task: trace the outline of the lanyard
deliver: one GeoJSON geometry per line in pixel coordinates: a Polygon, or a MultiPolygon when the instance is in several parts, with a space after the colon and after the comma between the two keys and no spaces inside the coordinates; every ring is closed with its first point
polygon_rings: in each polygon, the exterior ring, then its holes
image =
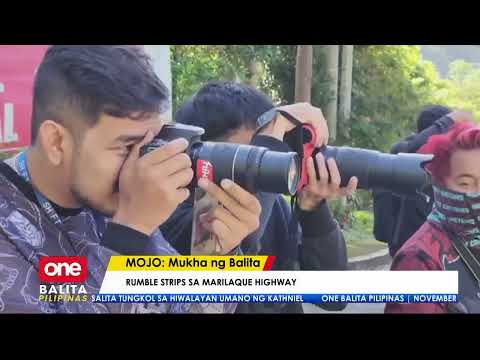
{"type": "MultiPolygon", "coordinates": [[[[56,225],[60,225],[63,223],[60,217],[55,210],[50,201],[45,198],[42,194],[34,190],[35,195],[39,204],[51,221],[56,225]]],[[[17,158],[17,168],[21,177],[27,182],[31,183],[31,178],[29,174],[27,165],[26,156],[26,152],[21,152],[17,158]]],[[[106,226],[102,215],[96,211],[92,211],[95,222],[97,226],[97,231],[100,238],[101,238],[105,230],[106,226]]]]}
{"type": "MultiPolygon", "coordinates": [[[[40,193],[34,190],[35,195],[39,204],[44,211],[52,222],[57,225],[61,225],[62,221],[50,202],[40,193]]],[[[27,182],[31,183],[31,178],[28,171],[27,164],[26,156],[26,152],[21,152],[17,158],[17,168],[21,177],[27,182]]]]}
{"type": "MultiPolygon", "coordinates": [[[[59,231],[63,234],[68,241],[72,247],[72,249],[76,249],[73,245],[69,235],[58,225],[63,225],[63,222],[53,207],[49,200],[46,199],[42,194],[33,189],[38,202],[49,218],[57,227],[59,231]]],[[[31,179],[30,175],[28,171],[26,155],[26,151],[22,151],[17,157],[16,166],[18,170],[20,176],[27,182],[31,183],[31,179]]],[[[94,219],[97,225],[97,234],[101,239],[104,229],[105,231],[105,223],[101,214],[94,211],[93,213],[94,219]]],[[[100,284],[96,276],[92,276],[98,286],[100,284]]],[[[94,254],[95,257],[101,262],[99,255],[94,254]]],[[[63,302],[59,302],[60,305],[63,302]]]]}

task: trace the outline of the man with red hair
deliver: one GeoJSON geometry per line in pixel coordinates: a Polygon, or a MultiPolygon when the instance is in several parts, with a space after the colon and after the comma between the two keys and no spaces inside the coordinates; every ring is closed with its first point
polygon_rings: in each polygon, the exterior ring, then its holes
{"type": "Polygon", "coordinates": [[[434,154],[434,160],[425,167],[431,173],[434,192],[434,203],[432,211],[423,225],[400,249],[393,260],[391,270],[456,270],[459,275],[459,303],[388,303],[385,309],[386,313],[446,313],[451,312],[480,313],[480,289],[478,277],[471,269],[477,267],[480,256],[480,126],[470,122],[462,122],[454,125],[446,134],[433,136],[418,152],[434,154]]]}

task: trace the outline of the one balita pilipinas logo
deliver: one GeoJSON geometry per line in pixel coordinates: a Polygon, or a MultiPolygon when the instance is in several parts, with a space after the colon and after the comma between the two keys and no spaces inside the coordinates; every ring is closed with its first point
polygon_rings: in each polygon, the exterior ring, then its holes
{"type": "Polygon", "coordinates": [[[39,280],[44,283],[39,285],[39,301],[48,302],[67,302],[71,301],[82,302],[88,301],[88,296],[84,285],[79,284],[86,281],[87,275],[87,262],[85,257],[75,256],[42,256],[39,261],[39,280]]]}
{"type": "Polygon", "coordinates": [[[107,271],[217,271],[221,270],[228,271],[266,271],[271,269],[275,258],[274,256],[111,256],[107,271]]]}

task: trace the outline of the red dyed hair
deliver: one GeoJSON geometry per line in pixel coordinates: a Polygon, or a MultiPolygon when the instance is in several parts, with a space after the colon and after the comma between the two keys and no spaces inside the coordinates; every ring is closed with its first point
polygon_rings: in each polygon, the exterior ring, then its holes
{"type": "Polygon", "coordinates": [[[467,150],[480,149],[480,125],[470,122],[461,122],[453,125],[447,133],[440,135],[435,135],[429,138],[428,142],[418,150],[418,153],[429,154],[434,154],[434,159],[426,167],[430,172],[434,179],[442,183],[444,179],[450,172],[450,156],[457,150],[467,150]]]}

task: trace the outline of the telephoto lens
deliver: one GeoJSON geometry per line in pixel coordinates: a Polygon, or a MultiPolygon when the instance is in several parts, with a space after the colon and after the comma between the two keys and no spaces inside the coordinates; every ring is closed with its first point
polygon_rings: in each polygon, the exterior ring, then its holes
{"type": "Polygon", "coordinates": [[[349,180],[352,176],[356,176],[359,180],[358,185],[358,189],[383,189],[391,191],[395,193],[407,195],[416,193],[421,190],[430,183],[430,178],[428,174],[424,169],[424,165],[433,159],[433,155],[403,153],[397,154],[387,154],[376,151],[357,148],[325,146],[315,150],[314,156],[321,151],[326,159],[330,158],[334,158],[338,166],[341,177],[341,186],[346,186],[349,180]]]}
{"type": "Polygon", "coordinates": [[[262,147],[229,143],[204,142],[200,140],[204,130],[198,127],[174,123],[164,125],[161,131],[152,141],[141,148],[141,156],[160,147],[177,138],[183,137],[190,143],[186,152],[190,156],[195,176],[191,185],[196,187],[198,179],[204,177],[218,184],[224,179],[230,179],[251,193],[261,192],[280,193],[291,195],[296,193],[300,177],[300,163],[299,156],[294,152],[287,153],[272,151],[262,147]]]}
{"type": "MultiPolygon", "coordinates": [[[[381,189],[408,196],[417,194],[431,183],[429,174],[424,170],[424,166],[433,159],[433,155],[404,153],[396,154],[387,154],[377,151],[360,148],[325,146],[315,148],[315,132],[312,126],[306,123],[302,126],[298,126],[285,135],[284,141],[299,154],[301,161],[301,174],[299,184],[300,189],[308,183],[306,168],[306,161],[310,156],[315,157],[320,151],[326,160],[332,158],[336,161],[340,174],[342,187],[346,186],[352,176],[358,177],[358,189],[381,189]]],[[[314,161],[317,177],[319,177],[318,164],[314,161]]]]}

